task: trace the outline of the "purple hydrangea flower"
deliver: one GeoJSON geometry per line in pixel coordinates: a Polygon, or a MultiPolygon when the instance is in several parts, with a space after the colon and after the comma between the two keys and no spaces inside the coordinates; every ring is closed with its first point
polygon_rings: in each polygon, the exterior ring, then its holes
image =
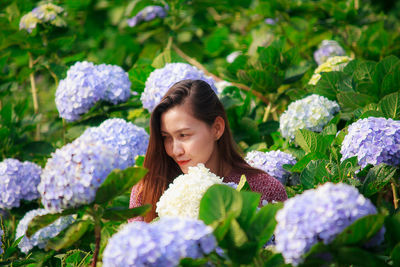
{"type": "Polygon", "coordinates": [[[33,200],[38,198],[39,194],[37,190],[37,185],[39,184],[42,171],[41,167],[31,162],[21,162],[15,159],[6,159],[2,162],[0,162],[0,209],[10,209],[14,207],[20,207],[20,200],[33,200]]]}
{"type": "Polygon", "coordinates": [[[97,101],[104,100],[116,104],[122,102],[127,101],[130,95],[130,89],[131,83],[126,72],[121,68],[117,66],[102,64],[97,66],[90,62],[84,61],[75,63],[68,71],[65,79],[61,80],[56,91],[56,105],[59,112],[60,116],[68,121],[74,121],[79,119],[81,115],[90,110],[97,101]]]}
{"type": "Polygon", "coordinates": [[[164,7],[160,6],[147,6],[133,17],[132,18],[127,20],[127,22],[130,27],[134,27],[140,23],[144,21],[150,21],[156,18],[157,17],[162,18],[166,17],[167,14],[168,6],[164,7]]]}
{"type": "Polygon", "coordinates": [[[357,156],[359,165],[363,167],[367,166],[368,164],[377,165],[384,163],[395,166],[400,164],[400,121],[396,120],[382,118],[370,117],[369,118],[361,119],[352,124],[348,128],[348,133],[343,140],[341,149],[342,161],[353,156],[357,156]]]}
{"type": "MultiPolygon", "coordinates": [[[[296,266],[303,262],[303,255],[315,244],[321,241],[328,245],[332,240],[348,226],[358,219],[368,215],[377,213],[376,209],[369,199],[360,194],[356,188],[346,184],[339,184],[327,183],[315,189],[308,190],[303,193],[285,201],[284,206],[276,215],[277,225],[274,233],[277,251],[281,252],[286,262],[296,266]]],[[[375,239],[376,245],[383,241],[384,227],[378,234],[380,237],[375,239]]]]}
{"type": "Polygon", "coordinates": [[[86,130],[80,138],[89,138],[106,144],[117,149],[118,153],[117,168],[124,169],[135,164],[135,157],[139,155],[145,155],[150,137],[144,129],[122,119],[116,118],[105,120],[99,127],[93,127],[86,130]]]}
{"type": "Polygon", "coordinates": [[[105,91],[105,85],[100,73],[93,63],[85,61],[76,63],[68,70],[66,79],[61,80],[56,91],[56,96],[55,100],[60,116],[68,121],[74,121],[80,118],[81,115],[85,113],[97,102],[103,98],[105,91]]]}
{"type": "Polygon", "coordinates": [[[62,147],[54,152],[48,160],[42,174],[42,179],[38,187],[39,192],[42,198],[42,203],[46,209],[55,212],[59,212],[64,209],[90,203],[94,200],[97,189],[104,181],[110,172],[118,166],[118,150],[114,147],[88,137],[82,136],[73,142],[62,147]]]}
{"type": "Polygon", "coordinates": [[[294,165],[297,161],[292,155],[278,150],[278,151],[263,152],[257,151],[252,151],[247,154],[245,159],[250,166],[260,169],[266,172],[277,179],[283,184],[285,184],[287,178],[291,173],[283,169],[283,164],[289,164],[294,165]]]}
{"type": "Polygon", "coordinates": [[[335,56],[344,56],[347,54],[344,50],[336,41],[332,40],[323,40],[318,49],[314,53],[314,58],[318,65],[320,65],[325,62],[328,58],[335,56]]]}
{"type": "Polygon", "coordinates": [[[61,217],[51,224],[39,230],[33,235],[29,238],[25,236],[28,226],[34,217],[48,214],[50,211],[43,209],[35,209],[37,210],[32,210],[26,213],[24,217],[20,221],[17,227],[16,232],[16,239],[22,236],[24,236],[21,240],[18,246],[22,252],[26,253],[30,251],[35,245],[42,249],[44,248],[49,240],[57,235],[74,221],[74,217],[72,215],[66,216],[61,217]]]}
{"type": "Polygon", "coordinates": [[[182,80],[189,79],[198,80],[202,80],[208,83],[217,95],[217,89],[215,86],[215,82],[212,78],[205,76],[203,72],[195,67],[185,63],[167,63],[163,68],[154,70],[149,76],[145,83],[145,87],[144,91],[141,96],[141,100],[144,108],[146,108],[150,113],[160,101],[164,95],[173,84],[182,80]]]}
{"type": "Polygon", "coordinates": [[[156,222],[149,224],[142,222],[133,222],[128,224],[120,231],[110,238],[103,254],[103,264],[105,267],[116,266],[178,266],[181,258],[200,258],[216,249],[216,240],[212,233],[212,228],[206,225],[200,220],[185,218],[165,217],[156,222]]]}
{"type": "Polygon", "coordinates": [[[122,102],[126,102],[129,98],[131,94],[130,87],[131,89],[131,83],[128,75],[121,67],[114,65],[101,64],[101,65],[96,66],[102,77],[108,77],[104,79],[105,85],[105,90],[103,100],[110,102],[115,105],[122,102]]]}
{"type": "Polygon", "coordinates": [[[266,24],[271,25],[275,25],[277,21],[277,19],[270,18],[266,18],[264,21],[266,24]]]}

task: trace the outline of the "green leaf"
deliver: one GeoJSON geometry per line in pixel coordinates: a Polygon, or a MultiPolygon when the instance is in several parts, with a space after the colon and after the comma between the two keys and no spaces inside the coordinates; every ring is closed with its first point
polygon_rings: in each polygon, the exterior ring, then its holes
{"type": "Polygon", "coordinates": [[[239,183],[236,189],[238,191],[251,191],[251,189],[248,183],[245,175],[243,174],[240,179],[239,183]]]}
{"type": "Polygon", "coordinates": [[[290,170],[292,172],[302,172],[307,165],[308,165],[310,161],[314,160],[323,159],[328,159],[328,157],[326,155],[319,152],[313,152],[307,154],[298,161],[290,170]]]}
{"type": "Polygon", "coordinates": [[[0,111],[1,119],[3,123],[2,124],[7,126],[11,124],[12,116],[12,102],[6,102],[3,107],[2,107],[0,111]]]}
{"type": "Polygon", "coordinates": [[[360,189],[360,191],[364,196],[369,197],[381,191],[385,186],[393,178],[398,170],[398,168],[388,165],[384,164],[380,164],[377,166],[375,166],[369,170],[362,186],[360,189]]]}
{"type": "Polygon", "coordinates": [[[151,65],[152,67],[157,69],[160,68],[164,67],[166,63],[184,62],[184,60],[174,51],[170,49],[166,49],[156,57],[151,65]]]}
{"type": "Polygon", "coordinates": [[[346,266],[366,266],[383,267],[388,266],[383,259],[380,258],[371,253],[359,248],[355,247],[339,247],[337,252],[336,257],[341,265],[346,266]]]}
{"type": "Polygon", "coordinates": [[[397,211],[394,215],[390,216],[387,217],[385,221],[385,229],[386,227],[385,239],[391,248],[395,247],[400,241],[400,211],[397,211]]]}
{"type": "Polygon", "coordinates": [[[331,100],[336,100],[336,96],[339,91],[339,83],[347,77],[343,72],[333,71],[331,72],[326,72],[321,74],[321,78],[316,85],[314,89],[314,93],[324,96],[331,100]]]}
{"type": "Polygon", "coordinates": [[[308,163],[308,164],[305,169],[301,172],[300,177],[300,181],[304,189],[310,189],[314,188],[317,184],[319,184],[323,183],[327,181],[329,177],[329,174],[326,168],[328,161],[326,160],[313,160],[308,163]]]}
{"type": "Polygon", "coordinates": [[[27,143],[24,145],[22,149],[23,149],[24,153],[30,153],[38,155],[50,155],[55,149],[52,145],[51,143],[44,141],[32,141],[34,142],[27,143]]]}
{"type": "Polygon", "coordinates": [[[339,248],[340,247],[352,245],[362,245],[371,239],[374,235],[378,233],[384,224],[385,216],[380,214],[371,214],[373,215],[368,215],[357,220],[349,226],[343,230],[343,232],[336,236],[336,238],[332,241],[331,245],[339,248]]]}
{"type": "Polygon", "coordinates": [[[241,191],[242,201],[243,199],[243,207],[239,216],[237,219],[240,225],[245,229],[249,228],[249,224],[255,214],[260,201],[260,194],[255,192],[241,191]]]}
{"type": "Polygon", "coordinates": [[[89,226],[93,223],[87,220],[78,220],[72,224],[65,230],[63,231],[58,235],[47,243],[46,248],[49,249],[56,250],[56,251],[69,247],[79,240],[86,232],[89,228],[89,226]]]}
{"type": "Polygon", "coordinates": [[[378,110],[382,112],[386,118],[391,118],[396,120],[400,120],[400,93],[396,91],[396,93],[391,94],[384,97],[378,104],[378,110]]]}
{"type": "Polygon", "coordinates": [[[375,71],[373,77],[373,81],[374,81],[377,94],[378,97],[382,97],[391,92],[394,92],[393,89],[397,88],[398,84],[391,84],[393,81],[394,75],[398,74],[398,68],[397,70],[400,60],[396,56],[392,55],[387,57],[386,57],[376,64],[375,71]]]}
{"type": "Polygon", "coordinates": [[[311,131],[304,129],[302,129],[295,132],[295,142],[307,153],[315,152],[324,153],[329,146],[330,144],[327,139],[326,139],[321,135],[311,131]]]}
{"type": "Polygon", "coordinates": [[[130,167],[122,171],[118,169],[113,170],[108,176],[101,186],[98,189],[96,193],[95,203],[99,204],[103,204],[122,194],[130,189],[134,185],[142,179],[147,172],[147,169],[140,167],[130,167]]]}
{"type": "Polygon", "coordinates": [[[400,243],[398,243],[392,251],[390,255],[392,259],[393,262],[393,266],[400,266],[400,243]]]}
{"type": "MultiPolygon", "coordinates": [[[[63,216],[74,214],[75,214],[80,210],[74,209],[67,209],[60,213],[51,214],[47,214],[39,216],[34,217],[30,222],[27,229],[26,234],[27,237],[29,238],[36,232],[42,228],[43,228],[49,225],[55,221],[59,218],[63,216]]],[[[84,210],[84,207],[80,208],[84,210]]]]}
{"type": "Polygon", "coordinates": [[[337,96],[337,98],[341,108],[344,112],[351,112],[357,109],[358,108],[362,108],[368,104],[373,102],[375,100],[370,96],[368,95],[355,92],[340,92],[337,96]]]}
{"type": "Polygon", "coordinates": [[[205,40],[205,49],[209,54],[214,55],[218,55],[221,51],[225,49],[224,43],[228,38],[229,34],[229,30],[227,27],[223,26],[224,27],[217,27],[205,40]]]}
{"type": "Polygon", "coordinates": [[[239,247],[244,245],[248,240],[247,236],[245,232],[241,227],[239,223],[238,223],[236,219],[232,219],[230,226],[229,233],[230,240],[235,247],[239,247]]]}
{"type": "Polygon", "coordinates": [[[256,214],[251,221],[250,227],[246,230],[249,236],[253,240],[257,240],[259,248],[263,247],[271,237],[275,229],[277,223],[275,217],[276,213],[283,207],[283,203],[277,203],[275,204],[268,204],[261,208],[256,214]]]}
{"type": "Polygon", "coordinates": [[[134,208],[120,207],[114,207],[105,209],[102,218],[107,220],[118,221],[125,221],[131,218],[138,216],[142,216],[146,214],[147,212],[151,210],[151,204],[147,204],[142,206],[134,208]]]}

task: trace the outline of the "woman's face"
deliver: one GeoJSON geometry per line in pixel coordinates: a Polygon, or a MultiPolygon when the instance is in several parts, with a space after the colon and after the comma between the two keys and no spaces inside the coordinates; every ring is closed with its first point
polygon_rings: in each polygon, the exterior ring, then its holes
{"type": "Polygon", "coordinates": [[[179,166],[183,173],[187,174],[189,166],[195,166],[199,163],[203,163],[208,168],[215,173],[218,167],[218,154],[216,142],[223,133],[225,124],[222,118],[219,116],[211,127],[204,122],[199,120],[192,116],[189,104],[184,104],[173,107],[161,115],[161,132],[166,152],[179,166]]]}

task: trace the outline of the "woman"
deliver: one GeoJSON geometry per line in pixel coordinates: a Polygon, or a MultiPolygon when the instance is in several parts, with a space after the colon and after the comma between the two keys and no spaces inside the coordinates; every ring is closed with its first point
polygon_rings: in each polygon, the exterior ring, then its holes
{"type": "Polygon", "coordinates": [[[201,80],[183,80],[173,85],[152,112],[150,122],[150,139],[143,166],[149,171],[139,184],[132,188],[130,207],[136,207],[146,203],[152,204],[152,209],[145,218],[139,217],[130,219],[130,221],[143,220],[149,222],[156,217],[155,208],[161,195],[175,177],[187,172],[189,166],[195,166],[199,163],[203,163],[212,172],[223,178],[224,182],[233,182],[238,183],[242,174],[245,174],[251,189],[262,194],[261,201],[285,201],[287,197],[284,187],[279,181],[260,170],[249,166],[236,150],[223,105],[208,83],[201,80]]]}

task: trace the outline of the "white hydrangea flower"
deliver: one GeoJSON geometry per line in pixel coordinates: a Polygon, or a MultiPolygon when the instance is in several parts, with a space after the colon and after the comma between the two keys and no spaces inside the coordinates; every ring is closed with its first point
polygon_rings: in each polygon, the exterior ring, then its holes
{"type": "Polygon", "coordinates": [[[218,94],[221,94],[226,87],[232,86],[232,84],[230,82],[223,80],[215,83],[215,87],[217,88],[218,94]]]}
{"type": "Polygon", "coordinates": [[[335,101],[331,101],[325,97],[314,94],[302,99],[301,99],[291,103],[286,111],[280,116],[280,131],[283,137],[294,141],[295,132],[300,129],[306,129],[317,132],[321,132],[323,128],[333,117],[339,110],[339,105],[335,101]]]}
{"type": "Polygon", "coordinates": [[[315,85],[317,84],[321,77],[320,73],[324,72],[339,71],[343,69],[352,58],[351,58],[347,56],[336,56],[328,58],[325,63],[323,63],[315,70],[313,75],[308,83],[308,84],[315,85]]]}
{"type": "Polygon", "coordinates": [[[242,51],[235,51],[231,53],[226,57],[226,61],[229,63],[233,63],[236,58],[241,55],[242,55],[242,51]]]}
{"type": "Polygon", "coordinates": [[[156,211],[160,218],[167,216],[173,216],[194,218],[197,219],[199,214],[200,202],[201,199],[208,188],[215,184],[223,184],[222,178],[212,173],[203,164],[199,164],[194,167],[189,167],[188,173],[180,175],[168,187],[160,198],[156,205],[157,206],[156,211]]]}

